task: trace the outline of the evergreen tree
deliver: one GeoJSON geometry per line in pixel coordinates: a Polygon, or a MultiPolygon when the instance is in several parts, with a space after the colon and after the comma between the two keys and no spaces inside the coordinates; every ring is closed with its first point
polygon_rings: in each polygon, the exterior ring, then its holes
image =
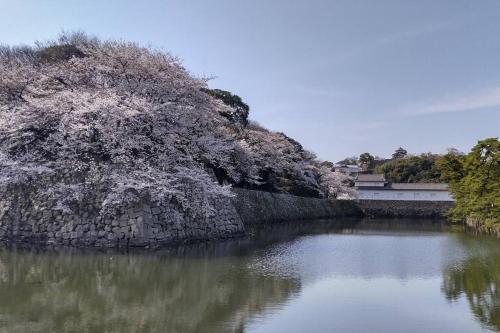
{"type": "Polygon", "coordinates": [[[401,159],[406,157],[407,155],[407,150],[401,147],[400,147],[392,154],[392,158],[395,159],[401,159]]]}
{"type": "Polygon", "coordinates": [[[472,222],[488,227],[500,223],[500,141],[496,138],[489,138],[478,142],[478,143],[467,156],[463,156],[450,153],[441,158],[438,164],[442,172],[442,179],[449,182],[450,189],[456,201],[456,205],[451,212],[451,217],[455,220],[463,220],[467,219],[472,222]]]}
{"type": "Polygon", "coordinates": [[[364,170],[368,170],[373,169],[374,165],[374,157],[369,153],[364,153],[360,155],[358,161],[360,167],[364,170]]]}

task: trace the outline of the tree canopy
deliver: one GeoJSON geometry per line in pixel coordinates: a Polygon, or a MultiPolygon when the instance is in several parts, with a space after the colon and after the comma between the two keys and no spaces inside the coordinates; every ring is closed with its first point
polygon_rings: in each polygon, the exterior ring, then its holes
{"type": "Polygon", "coordinates": [[[395,159],[401,159],[406,157],[407,155],[407,150],[401,147],[400,147],[392,154],[392,158],[395,159]]]}
{"type": "Polygon", "coordinates": [[[242,101],[241,97],[230,92],[219,89],[214,89],[202,88],[201,90],[206,93],[215,98],[221,100],[225,104],[232,107],[234,109],[229,112],[221,114],[231,120],[238,121],[245,125],[248,123],[248,117],[250,109],[248,105],[242,101]]]}
{"type": "Polygon", "coordinates": [[[500,141],[496,138],[489,138],[478,142],[478,143],[468,155],[462,155],[451,152],[439,160],[438,164],[441,171],[443,180],[449,182],[450,189],[456,201],[456,205],[451,212],[451,217],[455,220],[468,220],[474,223],[488,227],[500,223],[500,141]]]}
{"type": "Polygon", "coordinates": [[[369,170],[373,169],[374,165],[375,159],[370,153],[364,153],[360,155],[358,161],[359,166],[364,170],[369,170]]]}
{"type": "Polygon", "coordinates": [[[432,182],[440,182],[441,173],[435,162],[439,159],[439,155],[432,154],[428,154],[422,154],[418,156],[413,156],[403,159],[394,159],[384,163],[375,167],[374,173],[383,173],[386,179],[392,182],[407,183],[432,182]]]}

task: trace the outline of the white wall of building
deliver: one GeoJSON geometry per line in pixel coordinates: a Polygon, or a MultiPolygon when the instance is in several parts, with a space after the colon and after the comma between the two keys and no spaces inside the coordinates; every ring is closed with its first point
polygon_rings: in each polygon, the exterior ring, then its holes
{"type": "Polygon", "coordinates": [[[371,182],[369,181],[364,181],[362,182],[355,182],[355,186],[380,187],[384,187],[385,185],[385,183],[384,182],[376,181],[371,182]]]}
{"type": "Polygon", "coordinates": [[[448,191],[444,191],[416,190],[373,190],[357,189],[357,195],[358,199],[363,200],[395,200],[418,201],[454,201],[449,192],[448,191]]]}

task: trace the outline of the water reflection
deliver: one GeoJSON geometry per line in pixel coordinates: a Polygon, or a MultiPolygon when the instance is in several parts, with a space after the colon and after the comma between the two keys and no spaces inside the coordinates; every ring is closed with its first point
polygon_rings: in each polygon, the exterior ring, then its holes
{"type": "Polygon", "coordinates": [[[30,250],[0,250],[0,332],[200,332],[243,331],[244,324],[249,317],[278,307],[300,290],[301,280],[263,274],[252,269],[251,265],[255,252],[264,251],[275,243],[289,241],[301,234],[314,234],[340,228],[337,221],[316,224],[279,226],[279,231],[274,229],[254,230],[256,237],[219,244],[203,244],[164,250],[159,252],[126,254],[86,253],[64,249],[54,252],[30,250]]]}
{"type": "Polygon", "coordinates": [[[305,236],[286,242],[278,243],[272,247],[265,249],[261,255],[254,258],[252,262],[254,269],[268,275],[296,278],[305,283],[310,283],[333,276],[362,278],[369,279],[388,277],[400,280],[439,277],[443,267],[462,258],[463,254],[454,238],[443,232],[444,225],[427,222],[409,221],[361,221],[353,225],[345,225],[343,229],[305,236]]]}
{"type": "Polygon", "coordinates": [[[249,314],[259,313],[269,304],[280,304],[288,297],[299,290],[300,283],[294,280],[269,277],[251,273],[242,258],[232,257],[223,260],[196,258],[155,257],[138,255],[122,256],[103,255],[91,256],[1,252],[0,260],[0,331],[5,332],[198,332],[238,331],[249,314]],[[217,327],[225,322],[228,327],[217,327]]]}
{"type": "Polygon", "coordinates": [[[254,237],[220,244],[206,244],[168,249],[153,253],[84,253],[77,251],[0,250],[0,333],[51,332],[301,332],[326,332],[337,326],[339,331],[428,332],[476,332],[481,322],[486,327],[500,331],[500,300],[496,285],[500,280],[500,244],[498,239],[479,239],[463,235],[444,232],[441,224],[378,221],[346,221],[342,226],[337,221],[303,224],[294,223],[270,228],[253,230],[254,237]],[[358,319],[361,311],[363,320],[358,319]]]}
{"type": "Polygon", "coordinates": [[[481,322],[485,327],[500,331],[500,252],[498,240],[484,237],[479,241],[470,237],[462,236],[460,239],[463,245],[468,251],[468,255],[466,259],[461,262],[446,269],[443,274],[443,291],[448,299],[452,301],[456,301],[464,294],[475,318],[481,322]]]}

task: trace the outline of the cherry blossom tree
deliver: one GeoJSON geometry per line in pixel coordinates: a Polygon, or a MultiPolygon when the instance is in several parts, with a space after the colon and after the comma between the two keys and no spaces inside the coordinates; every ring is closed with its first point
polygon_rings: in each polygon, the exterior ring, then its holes
{"type": "Polygon", "coordinates": [[[213,213],[210,201],[231,195],[228,184],[258,187],[268,181],[265,175],[273,174],[278,190],[286,192],[292,183],[320,196],[335,197],[344,190],[345,182],[332,172],[320,167],[313,154],[304,150],[300,144],[281,133],[274,133],[257,126],[232,120],[226,115],[235,113],[234,107],[207,93],[207,79],[192,77],[175,58],[168,54],[125,42],[101,41],[78,33],[63,36],[55,42],[40,43],[35,47],[0,47],[0,178],[0,193],[6,193],[18,184],[28,184],[34,193],[54,203],[56,209],[69,210],[72,202],[91,196],[96,187],[106,188],[106,197],[102,205],[102,213],[106,214],[125,204],[136,202],[145,197],[155,200],[174,200],[182,210],[194,215],[213,213]],[[223,170],[225,181],[218,183],[213,170],[223,170]]]}

